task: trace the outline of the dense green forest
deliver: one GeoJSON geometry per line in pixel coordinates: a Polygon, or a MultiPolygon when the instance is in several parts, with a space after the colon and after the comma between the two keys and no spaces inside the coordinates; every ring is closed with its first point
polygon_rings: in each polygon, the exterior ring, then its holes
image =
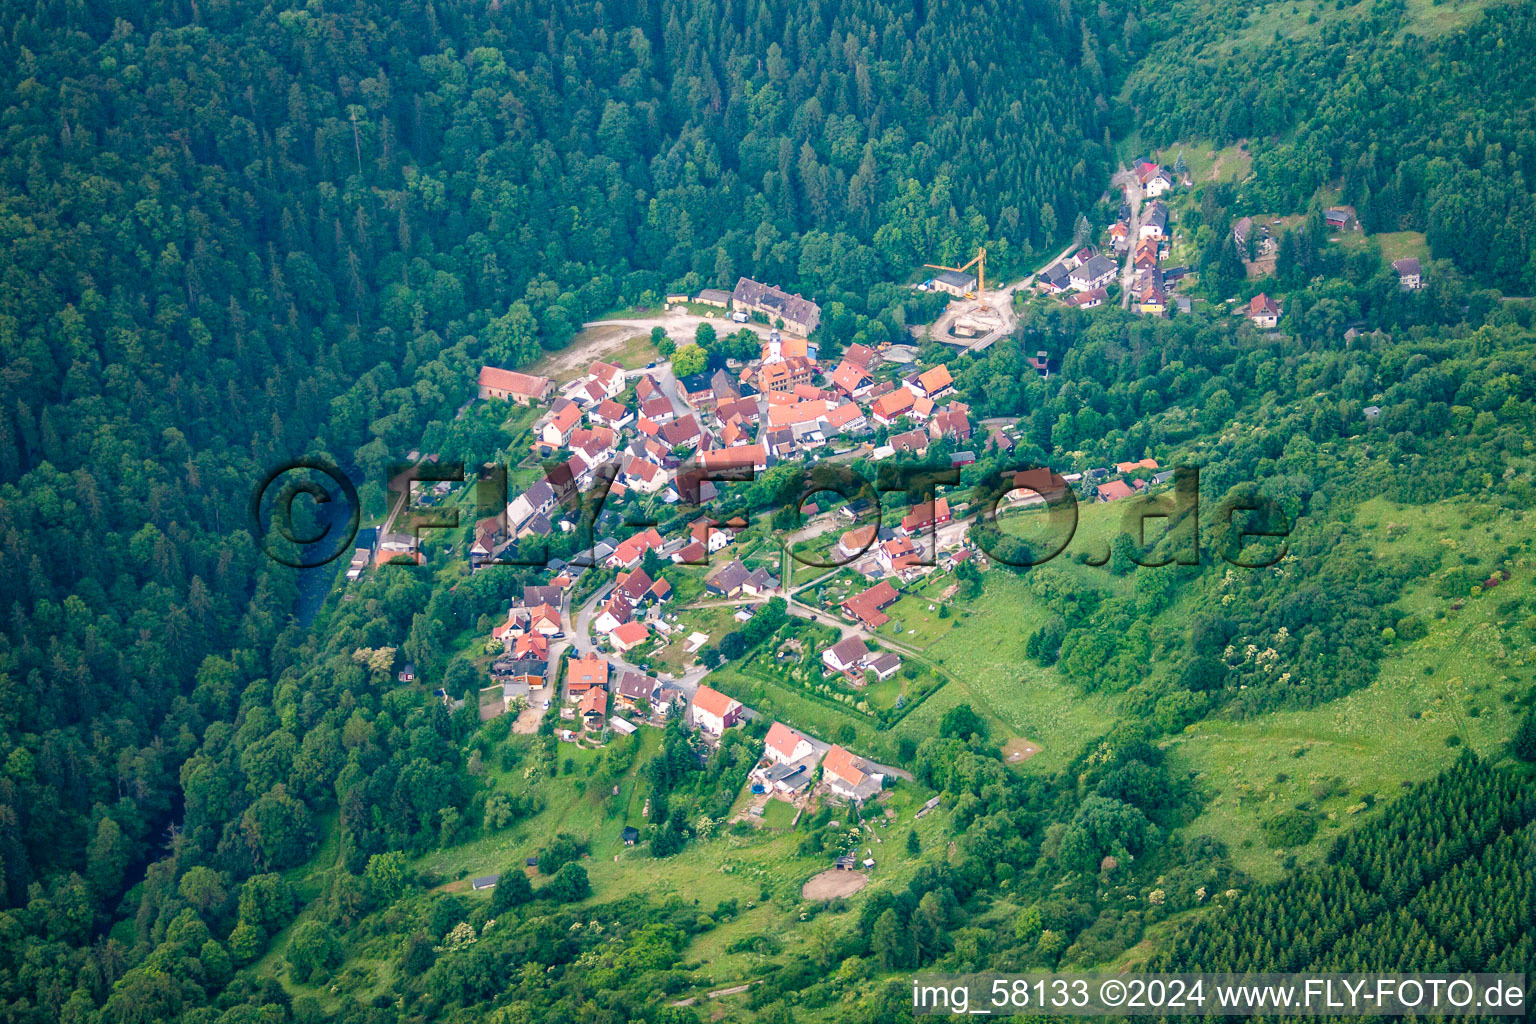
{"type": "MultiPolygon", "coordinates": [[[[1497,4],[1452,30],[1425,34],[1412,22],[1417,5],[1405,0],[1362,0],[1340,18],[1323,21],[1312,34],[1269,38],[1254,31],[1242,44],[1227,44],[1224,33],[1281,10],[1299,24],[1301,6],[1287,0],[1199,8],[1159,2],[1146,15],[1146,32],[1160,39],[1127,82],[1126,125],[1156,147],[1202,137],[1223,145],[1244,138],[1253,157],[1254,178],[1240,189],[1245,213],[1304,208],[1318,190],[1342,181],[1342,201],[1353,205],[1367,231],[1425,231],[1435,256],[1453,261],[1473,278],[1512,294],[1531,295],[1536,286],[1536,117],[1527,98],[1536,90],[1536,68],[1521,58],[1536,41],[1536,14],[1528,4],[1497,4]],[[1192,17],[1207,31],[1193,31],[1183,22],[1192,17]]],[[[1305,4],[1314,23],[1321,4],[1305,4]]]]}
{"type": "MultiPolygon", "coordinates": [[[[1111,131],[1135,115],[1148,142],[1284,135],[1247,184],[1207,189],[1203,223],[1220,230],[1247,205],[1302,206],[1334,178],[1371,227],[1419,227],[1451,268],[1408,297],[1376,254],[1330,251],[1313,227],[1293,237],[1279,271],[1290,292],[1279,338],[1203,314],[1165,321],[1030,310],[1018,334],[955,373],[976,414],[1022,416],[1021,458],[1061,464],[1179,448],[1200,466],[1213,497],[1255,492],[1301,523],[1285,571],[1232,583],[1218,569],[1138,576],[1131,593],[1067,584],[1056,569],[1024,574],[1052,619],[1029,643],[1082,694],[1124,693],[1130,719],[1047,775],[1014,771],[983,720],[962,703],[923,742],[891,746],[922,787],[946,794],[950,853],[808,926],[807,956],[771,961],[746,999],[752,1020],[892,1020],[903,1000],[881,977],[900,970],[1094,966],[1122,954],[1160,923],[1244,882],[1217,841],[1182,835],[1204,798],[1158,744],[1198,718],[1310,706],[1367,685],[1394,640],[1425,628],[1397,604],[1407,584],[1454,559],[1382,562],[1347,515],[1366,496],[1431,502],[1475,493],[1503,509],[1529,508],[1536,405],[1531,314],[1484,288],[1531,288],[1529,69],[1512,60],[1497,90],[1483,73],[1488,46],[1523,50],[1531,13],[1511,5],[1441,39],[1376,38],[1402,11],[1384,3],[1366,21],[1251,58],[1184,59],[1165,10],[1126,3],[668,3],[293,5],[13,3],[0,42],[0,566],[0,1017],[17,1022],[696,1020],[703,1012],[660,997],[690,988],[689,943],[753,908],[633,895],[592,905],[578,836],[545,847],[536,886],[512,862],[490,901],[448,892],[412,859],[539,815],[539,795],[491,791],[486,773],[568,778],[551,731],[520,737],[395,683],[396,649],[461,696],[476,678],[450,641],[485,627],[534,576],[512,568],[438,584],[427,570],[372,575],[308,626],[295,619],[296,584],[244,535],[246,501],[261,471],[300,452],[328,453],[377,501],[385,465],[432,435],[469,449],[494,426],[483,416],[454,421],[481,361],[520,366],[568,344],[584,319],[748,273],[815,296],[824,306],[823,349],[899,338],[916,307],[900,283],[921,263],[963,259],[983,243],[1000,271],[1029,270],[1096,204],[1112,169],[1111,131]],[[1240,652],[1281,643],[1297,675],[1277,681],[1240,652]],[[1179,601],[1220,609],[1173,630],[1148,624],[1179,601]],[[272,960],[295,982],[327,985],[327,1006],[280,985],[272,960]],[[1041,381],[1024,354],[1061,352],[1061,372],[1041,381]],[[378,975],[336,974],[361,949],[378,975]],[[1343,341],[1351,322],[1382,329],[1343,341]]],[[[1516,775],[1470,759],[1340,843],[1329,867],[1233,901],[1179,933],[1169,964],[1236,963],[1225,935],[1266,940],[1279,902],[1301,915],[1348,891],[1359,917],[1329,919],[1304,962],[1352,964],[1403,947],[1424,963],[1530,963],[1530,941],[1473,899],[1491,880],[1509,907],[1528,896],[1531,803],[1516,775]],[[1473,817],[1479,829],[1422,857],[1427,839],[1473,817]]],[[[706,753],[677,728],[641,766],[638,743],[614,743],[578,782],[591,803],[633,771],[651,785],[652,853],[678,855],[727,807],[762,739],[755,726],[706,753]]],[[[848,845],[826,813],[805,823],[804,845],[818,854],[848,845]]],[[[732,496],[748,512],[780,503],[787,472],[732,496]]],[[[969,488],[1003,463],[989,451],[962,478],[969,488]]],[[[1460,566],[1457,586],[1517,558],[1516,545],[1497,564],[1460,566]]]]}
{"type": "MultiPolygon", "coordinates": [[[[52,943],[23,958],[83,978],[95,1004],[156,939],[153,881],[135,939],[102,935],[146,865],[165,884],[206,860],[231,884],[304,857],[313,838],[310,806],[379,800],[392,785],[437,809],[461,800],[450,726],[419,710],[350,707],[344,675],[335,692],[275,687],[300,645],[292,576],[271,570],[242,532],[247,493],[263,468],[305,450],[326,450],[376,488],[384,465],[460,404],[479,359],[515,364],[567,343],[582,318],[615,306],[749,272],[817,295],[851,335],[877,341],[902,327],[902,304],[882,282],[988,241],[1005,265],[1057,240],[1107,173],[1103,90],[1137,43],[1110,7],[1087,15],[1053,3],[992,5],[986,19],[922,5],[627,4],[266,8],[16,4],[5,19],[0,197],[6,259],[0,317],[0,603],[8,609],[0,655],[5,774],[0,783],[0,894],[52,943]],[[303,707],[307,726],[336,714],[335,729],[273,730],[303,707]]],[[[75,986],[5,971],[5,999],[52,1018],[75,986]]],[[[425,823],[405,805],[372,822],[368,834],[408,841],[425,823]]]]}
{"type": "Polygon", "coordinates": [[[1469,754],[1437,778],[1410,791],[1379,816],[1333,846],[1326,867],[1242,894],[1180,932],[1156,967],[1171,971],[1364,971],[1391,962],[1397,970],[1446,971],[1495,970],[1529,974],[1532,963],[1531,886],[1536,859],[1536,797],[1527,781],[1496,770],[1469,754]]]}
{"type": "Polygon", "coordinates": [[[746,271],[878,313],[874,283],[985,240],[1024,256],[1070,223],[1107,168],[1095,98],[1126,49],[1108,12],[1089,23],[1053,4],[997,6],[992,24],[1036,45],[993,47],[975,18],[881,7],[580,5],[553,11],[509,3],[478,11],[427,4],[353,9],[116,8],[47,3],[12,11],[4,43],[4,362],[0,454],[5,493],[3,701],[9,759],[0,842],[7,902],[21,904],[31,881],[68,869],[90,874],[103,911],[176,817],[178,775],[210,723],[232,718],[241,689],[281,668],[293,595],[289,578],[268,572],[239,533],[248,489],[261,468],[313,446],[331,452],[369,481],[462,401],[473,360],[520,362],[566,343],[584,316],[679,285],[724,284],[746,271]],[[1099,28],[1116,29],[1092,57],[1099,28]]]}

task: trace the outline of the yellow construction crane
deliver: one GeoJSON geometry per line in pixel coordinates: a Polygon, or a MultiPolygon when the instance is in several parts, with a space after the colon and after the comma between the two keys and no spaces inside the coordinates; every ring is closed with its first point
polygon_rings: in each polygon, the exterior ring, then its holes
{"type": "Polygon", "coordinates": [[[986,251],[985,247],[980,247],[976,256],[962,267],[954,267],[938,265],[924,264],[925,268],[944,270],[960,273],[965,273],[973,266],[977,266],[977,294],[983,292],[985,288],[985,265],[986,251]]]}

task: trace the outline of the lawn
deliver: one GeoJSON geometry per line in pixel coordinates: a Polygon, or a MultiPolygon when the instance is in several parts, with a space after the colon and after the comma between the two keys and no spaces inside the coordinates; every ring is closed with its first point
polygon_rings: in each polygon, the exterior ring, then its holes
{"type": "Polygon", "coordinates": [[[785,800],[775,799],[769,799],[764,807],[764,812],[761,820],[764,827],[776,829],[786,829],[790,827],[796,812],[796,808],[785,800]]]}
{"type": "Polygon", "coordinates": [[[1415,257],[1426,260],[1430,255],[1425,235],[1421,232],[1409,231],[1379,233],[1369,236],[1380,245],[1384,261],[1389,263],[1400,258],[1415,257]]]}
{"type": "Polygon", "coordinates": [[[925,650],[945,636],[958,625],[958,620],[949,614],[950,604],[908,593],[884,611],[892,619],[876,631],[879,636],[919,650],[925,650]]]}

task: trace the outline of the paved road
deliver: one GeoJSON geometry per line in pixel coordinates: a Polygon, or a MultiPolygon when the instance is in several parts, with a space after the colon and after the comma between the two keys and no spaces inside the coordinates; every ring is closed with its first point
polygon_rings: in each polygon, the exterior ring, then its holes
{"type": "MultiPolygon", "coordinates": [[[[599,613],[599,606],[612,590],[615,584],[611,582],[598,590],[588,602],[574,615],[570,635],[572,645],[578,654],[598,654],[621,672],[630,671],[645,675],[651,674],[645,670],[626,661],[616,653],[599,651],[591,632],[592,623],[599,613]]],[[[662,681],[683,691],[690,702],[697,688],[709,670],[702,665],[698,665],[676,678],[662,681]]],[[[672,642],[682,642],[683,638],[677,638],[672,642]]]]}
{"type": "Polygon", "coordinates": [[[1112,177],[1112,184],[1120,184],[1123,188],[1126,202],[1130,205],[1131,210],[1127,234],[1127,250],[1121,276],[1122,300],[1122,308],[1128,309],[1131,296],[1131,288],[1135,275],[1134,260],[1139,230],[1139,217],[1142,195],[1139,183],[1134,174],[1123,168],[1112,177]]]}

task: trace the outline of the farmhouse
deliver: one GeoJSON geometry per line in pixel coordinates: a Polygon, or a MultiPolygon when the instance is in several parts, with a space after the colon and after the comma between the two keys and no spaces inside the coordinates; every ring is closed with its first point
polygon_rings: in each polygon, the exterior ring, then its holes
{"type": "Polygon", "coordinates": [[[915,505],[902,520],[900,526],[901,532],[909,536],[926,529],[947,524],[951,521],[951,512],[947,498],[940,497],[935,500],[915,505]]]}
{"type": "Polygon", "coordinates": [[[842,602],[841,607],[846,614],[862,623],[866,628],[875,629],[889,621],[890,617],[884,614],[883,609],[895,603],[900,597],[900,592],[888,581],[882,581],[874,586],[842,602]]]}
{"type": "Polygon", "coordinates": [[[968,294],[976,292],[977,278],[974,274],[956,271],[946,270],[937,274],[932,280],[932,286],[934,290],[946,293],[956,297],[963,297],[968,294]]]}
{"type": "Polygon", "coordinates": [[[643,623],[637,620],[632,620],[619,626],[609,634],[609,638],[614,647],[621,652],[627,652],[644,643],[650,636],[649,628],[643,623]]]}
{"type": "Polygon", "coordinates": [[[882,785],[882,776],[872,772],[869,765],[840,746],[834,746],[828,751],[823,764],[823,780],[834,793],[856,803],[862,802],[878,794],[882,785]]]}
{"type": "Polygon", "coordinates": [[[897,573],[920,563],[922,552],[909,536],[901,536],[882,542],[877,549],[876,556],[879,565],[888,572],[897,573]]]}
{"type": "Polygon", "coordinates": [[[845,394],[850,397],[859,397],[866,393],[873,385],[873,379],[863,367],[844,358],[831,376],[832,383],[845,394]]]}
{"type": "Polygon", "coordinates": [[[567,686],[570,696],[578,696],[595,687],[606,688],[609,675],[609,664],[594,653],[577,659],[569,659],[567,670],[568,680],[567,686]]]}
{"type": "Polygon", "coordinates": [[[859,668],[870,653],[866,643],[860,636],[850,636],[824,651],[821,656],[823,662],[831,671],[843,673],[855,671],[859,668]]]}
{"type": "Polygon", "coordinates": [[[915,396],[912,391],[904,388],[894,390],[876,399],[870,409],[875,421],[887,427],[891,426],[900,418],[911,410],[914,404],[915,396]]]}
{"type": "Polygon", "coordinates": [[[553,382],[547,378],[484,365],[480,371],[478,380],[479,398],[508,400],[523,406],[547,400],[554,388],[553,382]]]}
{"type": "Polygon", "coordinates": [[[1069,277],[1070,286],[1076,291],[1086,291],[1103,287],[1114,279],[1118,269],[1114,263],[1102,255],[1097,255],[1070,272],[1069,277]]]}
{"type": "Polygon", "coordinates": [[[1097,490],[1098,501],[1105,502],[1114,501],[1133,496],[1135,491],[1131,485],[1123,481],[1115,480],[1099,484],[1097,490]]]}
{"type": "Polygon", "coordinates": [[[878,524],[872,523],[864,526],[856,527],[845,532],[840,538],[837,545],[837,551],[843,558],[852,559],[864,553],[875,539],[878,532],[878,524]]]}
{"type": "Polygon", "coordinates": [[[1247,308],[1247,315],[1256,326],[1267,329],[1276,327],[1281,314],[1281,310],[1278,304],[1264,293],[1260,293],[1251,300],[1247,308]]]}
{"type": "Polygon", "coordinates": [[[1423,281],[1420,262],[1417,258],[1409,257],[1393,261],[1392,265],[1399,277],[1400,287],[1406,291],[1416,291],[1423,287],[1423,281]]]}
{"type": "Polygon", "coordinates": [[[551,414],[540,433],[540,439],[545,446],[551,449],[562,447],[566,444],[581,421],[582,416],[580,408],[574,404],[565,404],[551,414]]]}
{"type": "Polygon", "coordinates": [[[664,545],[664,540],[654,527],[650,527],[640,533],[621,542],[608,560],[608,564],[612,567],[631,569],[639,564],[648,550],[660,550],[664,545]]]}
{"type": "Polygon", "coordinates": [[[582,717],[584,727],[589,730],[596,730],[602,728],[603,722],[607,715],[608,695],[606,690],[601,688],[591,688],[583,695],[579,705],[579,712],[582,717]]]}
{"type": "Polygon", "coordinates": [[[751,574],[739,558],[735,558],[705,579],[705,588],[708,593],[729,598],[739,595],[751,574]]]}
{"type": "Polygon", "coordinates": [[[921,429],[914,430],[892,435],[888,438],[888,443],[895,452],[920,455],[926,452],[929,445],[930,438],[928,433],[921,429]]]}
{"type": "Polygon", "coordinates": [[[589,419],[595,424],[608,427],[614,430],[621,429],[634,421],[634,414],[623,405],[612,399],[606,399],[588,413],[589,419]]]}
{"type": "Polygon", "coordinates": [[[916,394],[931,399],[937,399],[954,391],[953,379],[945,364],[940,364],[907,381],[907,387],[916,394]]]}
{"type": "Polygon", "coordinates": [[[632,711],[636,709],[640,701],[645,701],[653,708],[659,703],[661,688],[660,683],[655,678],[631,671],[627,671],[620,678],[616,688],[616,701],[619,706],[632,711]]]}
{"type": "Polygon", "coordinates": [[[806,737],[780,722],[774,722],[765,739],[765,757],[778,763],[790,763],[801,759],[814,753],[814,747],[806,737]]]}

